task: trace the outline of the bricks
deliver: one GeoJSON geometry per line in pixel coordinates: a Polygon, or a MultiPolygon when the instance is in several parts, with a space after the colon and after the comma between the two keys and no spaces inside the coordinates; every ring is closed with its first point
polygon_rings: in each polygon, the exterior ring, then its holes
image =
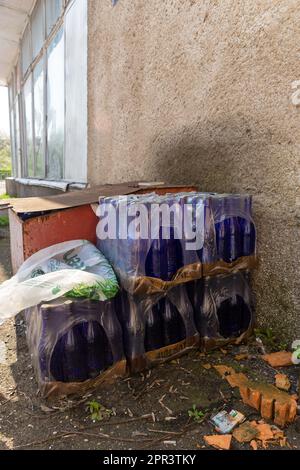
{"type": "Polygon", "coordinates": [[[295,399],[287,393],[270,384],[253,382],[246,377],[245,374],[236,373],[231,367],[221,366],[213,366],[220,374],[224,378],[225,378],[232,387],[238,387],[240,392],[241,397],[244,403],[259,411],[264,419],[274,419],[274,423],[282,427],[291,422],[295,419],[297,411],[297,404],[295,399]]]}
{"type": "Polygon", "coordinates": [[[262,358],[264,360],[274,368],[286,366],[293,365],[292,360],[292,354],[291,352],[283,351],[263,355],[262,358]]]}

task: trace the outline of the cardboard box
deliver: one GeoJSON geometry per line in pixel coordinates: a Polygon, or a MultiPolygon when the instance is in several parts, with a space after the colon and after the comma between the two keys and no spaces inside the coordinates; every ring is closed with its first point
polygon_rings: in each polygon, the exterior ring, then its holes
{"type": "Polygon", "coordinates": [[[196,186],[170,185],[163,183],[141,183],[131,182],[112,185],[104,185],[85,190],[75,191],[53,196],[43,197],[16,198],[0,201],[0,210],[9,209],[10,235],[12,266],[13,273],[15,273],[24,261],[30,256],[41,249],[54,244],[75,239],[85,239],[96,243],[96,228],[98,219],[91,205],[98,203],[99,197],[122,195],[137,193],[143,194],[154,191],[158,194],[165,194],[169,192],[188,192],[197,190],[196,186]],[[26,220],[22,220],[22,215],[30,213],[31,217],[26,220]]]}

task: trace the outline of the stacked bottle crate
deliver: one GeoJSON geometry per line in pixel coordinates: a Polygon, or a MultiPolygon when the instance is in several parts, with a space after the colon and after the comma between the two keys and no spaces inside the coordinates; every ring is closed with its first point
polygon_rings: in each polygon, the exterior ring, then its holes
{"type": "Polygon", "coordinates": [[[116,309],[122,328],[125,353],[131,370],[139,370],[145,367],[177,356],[192,348],[199,347],[207,349],[233,342],[242,341],[251,331],[253,324],[253,304],[250,283],[250,272],[256,264],[256,234],[252,214],[252,198],[248,195],[238,195],[194,192],[173,194],[163,196],[149,195],[100,199],[100,221],[97,229],[98,247],[111,263],[122,285],[122,293],[116,300],[116,309]],[[117,216],[123,210],[123,218],[117,218],[116,238],[99,236],[110,206],[115,208],[117,216]],[[162,216],[152,218],[153,210],[163,212],[162,205],[173,213],[167,224],[162,216]],[[140,236],[136,237],[137,219],[142,214],[144,218],[138,229],[140,236]],[[198,242],[191,248],[191,229],[198,242]],[[190,229],[187,235],[185,220],[190,229]],[[124,235],[124,227],[127,223],[128,230],[124,235]],[[129,216],[124,220],[125,208],[129,216]],[[145,214],[147,228],[145,233],[145,214]],[[118,230],[123,225],[122,231],[118,230]]]}

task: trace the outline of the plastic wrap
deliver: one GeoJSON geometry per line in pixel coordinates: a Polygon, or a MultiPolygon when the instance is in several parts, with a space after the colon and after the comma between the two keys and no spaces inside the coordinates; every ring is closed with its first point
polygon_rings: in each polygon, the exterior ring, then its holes
{"type": "Polygon", "coordinates": [[[15,276],[0,285],[0,323],[27,308],[37,305],[43,301],[49,301],[67,294],[74,297],[81,296],[87,296],[96,299],[104,300],[112,297],[118,292],[118,283],[114,271],[102,253],[92,244],[85,240],[74,240],[53,245],[43,249],[30,256],[22,265],[15,276]]]}
{"type": "Polygon", "coordinates": [[[247,338],[252,332],[254,324],[254,304],[250,284],[250,275],[249,271],[231,273],[230,274],[204,278],[187,284],[189,297],[194,309],[194,313],[195,323],[201,339],[201,347],[206,350],[232,343],[238,344],[247,338]]]}
{"type": "Polygon", "coordinates": [[[199,346],[199,335],[195,326],[193,309],[184,284],[182,284],[163,293],[150,295],[143,299],[128,294],[125,290],[115,299],[117,312],[122,326],[125,355],[126,355],[130,372],[136,372],[175,358],[199,346]]]}
{"type": "Polygon", "coordinates": [[[74,393],[82,393],[103,383],[111,381],[117,376],[124,375],[126,368],[126,362],[124,355],[121,326],[116,315],[114,300],[99,301],[83,300],[67,300],[63,298],[44,304],[24,310],[27,326],[27,339],[38,384],[43,396],[56,395],[66,395],[74,393]]]}
{"type": "Polygon", "coordinates": [[[250,195],[238,195],[190,192],[158,196],[154,194],[126,196],[111,198],[100,198],[98,211],[99,219],[97,230],[97,245],[110,262],[118,276],[123,288],[133,294],[146,294],[164,291],[178,284],[205,276],[231,272],[238,269],[252,269],[256,263],[255,226],[252,217],[252,200],[250,195]],[[116,210],[115,237],[103,236],[107,223],[113,221],[108,214],[111,206],[116,210]],[[162,205],[170,209],[171,217],[151,218],[154,206],[158,212],[162,205]],[[164,236],[165,230],[169,231],[169,239],[164,236]],[[139,229],[135,230],[139,223],[139,216],[141,221],[139,229]],[[184,230],[189,225],[189,231],[184,230]]]}

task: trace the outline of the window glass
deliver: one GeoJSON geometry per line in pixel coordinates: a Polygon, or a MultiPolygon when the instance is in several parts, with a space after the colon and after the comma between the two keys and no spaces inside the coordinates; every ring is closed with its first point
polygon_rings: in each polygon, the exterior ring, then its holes
{"type": "Polygon", "coordinates": [[[48,49],[47,58],[48,71],[47,76],[47,126],[48,165],[47,177],[54,179],[59,179],[63,177],[64,131],[64,39],[63,30],[61,29],[54,38],[48,49]]]}
{"type": "MultiPolygon", "coordinates": [[[[11,106],[11,98],[10,101],[10,137],[11,141],[12,161],[12,166],[13,174],[15,174],[16,170],[16,157],[15,138],[15,123],[14,108],[15,107],[11,106]]],[[[0,169],[1,171],[1,166],[0,169]]]]}
{"type": "Polygon", "coordinates": [[[32,60],[31,46],[30,33],[30,29],[28,24],[25,30],[22,42],[22,71],[23,75],[25,74],[32,60]]]}
{"type": "Polygon", "coordinates": [[[30,74],[24,86],[24,94],[25,116],[25,125],[26,131],[25,135],[26,139],[27,168],[27,176],[34,176],[34,161],[33,140],[33,136],[32,113],[32,87],[31,76],[30,74]]]}
{"type": "Polygon", "coordinates": [[[44,142],[44,66],[43,68],[44,63],[43,58],[36,66],[33,73],[34,99],[34,142],[35,164],[35,176],[41,177],[45,176],[44,142]]]}
{"type": "Polygon", "coordinates": [[[81,182],[85,182],[87,178],[87,5],[86,0],[77,0],[69,8],[65,17],[65,98],[66,106],[65,111],[66,115],[65,124],[65,179],[81,182]]]}
{"type": "Polygon", "coordinates": [[[62,0],[46,0],[45,4],[46,6],[46,28],[47,36],[48,36],[57,20],[61,13],[62,9],[62,0]]]}
{"type": "Polygon", "coordinates": [[[15,148],[16,160],[15,158],[16,164],[16,176],[20,177],[22,176],[21,163],[21,146],[20,131],[19,110],[19,96],[17,96],[15,100],[15,107],[14,105],[15,111],[15,148]]]}
{"type": "Polygon", "coordinates": [[[37,56],[41,49],[43,45],[45,33],[44,35],[44,2],[41,0],[39,0],[36,5],[33,12],[32,17],[32,39],[33,59],[37,56]]]}

